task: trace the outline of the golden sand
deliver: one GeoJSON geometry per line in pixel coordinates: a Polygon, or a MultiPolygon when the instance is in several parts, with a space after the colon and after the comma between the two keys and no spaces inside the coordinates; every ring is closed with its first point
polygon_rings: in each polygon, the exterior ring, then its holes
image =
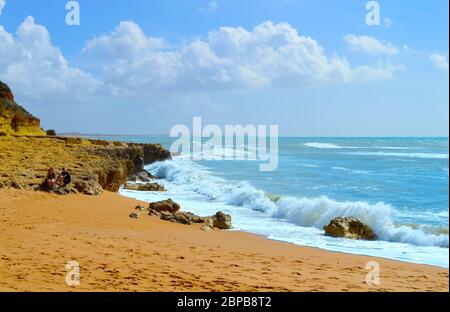
{"type": "Polygon", "coordinates": [[[108,192],[98,196],[73,195],[59,196],[23,190],[1,189],[0,194],[0,291],[198,291],[449,291],[448,269],[355,255],[331,252],[273,241],[247,233],[223,231],[203,232],[198,225],[188,226],[168,223],[142,213],[139,219],[130,219],[129,215],[140,202],[108,192]],[[368,261],[378,261],[381,270],[380,286],[368,286],[365,281],[368,273],[365,267],[368,261]],[[66,285],[67,261],[77,261],[80,265],[80,285],[76,287],[66,285]]]}

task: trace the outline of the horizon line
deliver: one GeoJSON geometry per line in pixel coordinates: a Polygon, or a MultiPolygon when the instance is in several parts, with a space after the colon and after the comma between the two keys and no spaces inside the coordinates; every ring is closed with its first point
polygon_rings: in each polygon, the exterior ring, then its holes
{"type": "MultiPolygon", "coordinates": [[[[279,135],[280,138],[445,138],[449,139],[449,135],[367,135],[363,136],[359,135],[344,135],[340,136],[326,135],[279,135]]],[[[121,137],[152,136],[161,136],[170,137],[170,134],[122,134],[114,133],[116,134],[98,133],[92,133],[70,132],[62,132],[56,134],[59,136],[65,135],[82,136],[104,136],[121,137]]]]}

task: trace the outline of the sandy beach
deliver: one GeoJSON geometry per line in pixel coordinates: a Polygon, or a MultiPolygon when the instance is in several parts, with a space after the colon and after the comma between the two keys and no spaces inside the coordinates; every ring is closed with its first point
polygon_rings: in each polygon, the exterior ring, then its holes
{"type": "MultiPolygon", "coordinates": [[[[208,305],[196,304],[193,293],[243,293],[219,308],[264,308],[246,293],[295,293],[274,303],[293,304],[289,297],[296,297],[296,306],[304,307],[305,293],[375,293],[393,292],[402,304],[431,303],[419,297],[418,292],[449,293],[449,85],[448,14],[450,1],[377,1],[235,1],[213,0],[191,1],[112,1],[106,8],[105,1],[47,1],[45,8],[36,1],[0,0],[0,293],[12,301],[23,302],[23,293],[63,293],[68,300],[83,302],[69,295],[75,292],[105,302],[100,293],[110,293],[117,302],[122,293],[142,293],[149,308],[157,301],[165,308],[176,307],[162,297],[185,297],[176,308],[220,306],[211,297],[208,305]]],[[[360,309],[383,301],[321,300],[331,308],[360,309]]],[[[39,298],[41,302],[68,307],[69,302],[39,298]]]]}
{"type": "Polygon", "coordinates": [[[187,226],[169,223],[142,213],[139,219],[131,219],[129,215],[140,202],[107,191],[99,196],[73,195],[63,196],[22,190],[0,189],[0,291],[113,291],[143,291],[148,292],[165,291],[449,291],[448,269],[368,257],[331,252],[272,241],[252,234],[232,231],[202,231],[198,225],[187,226]],[[68,287],[65,282],[67,271],[65,266],[68,261],[77,261],[80,265],[81,281],[78,287],[68,287]],[[367,286],[365,279],[368,272],[365,268],[367,261],[378,261],[381,269],[381,284],[377,286],[367,286]]]}

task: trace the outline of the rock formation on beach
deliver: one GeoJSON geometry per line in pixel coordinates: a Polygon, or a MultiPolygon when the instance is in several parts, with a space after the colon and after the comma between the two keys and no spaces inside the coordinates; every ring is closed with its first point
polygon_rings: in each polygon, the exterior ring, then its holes
{"type": "Polygon", "coordinates": [[[329,225],[324,227],[325,233],[327,235],[335,237],[341,237],[353,239],[375,240],[376,236],[374,232],[370,227],[359,220],[353,217],[338,217],[330,221],[329,225]]]}
{"type": "Polygon", "coordinates": [[[138,146],[143,148],[144,156],[144,162],[147,164],[152,163],[158,161],[163,161],[171,159],[171,153],[160,144],[147,144],[131,143],[128,145],[133,146],[138,146]]]}
{"type": "Polygon", "coordinates": [[[219,213],[218,211],[214,217],[213,215],[213,225],[215,228],[224,229],[231,229],[232,227],[232,220],[231,216],[219,211],[219,213]]]}
{"type": "Polygon", "coordinates": [[[149,204],[149,211],[165,212],[174,213],[178,212],[181,208],[179,204],[175,202],[171,199],[161,201],[152,203],[149,204]]]}
{"type": "MultiPolygon", "coordinates": [[[[162,220],[185,225],[198,224],[203,224],[202,230],[207,231],[215,228],[223,230],[228,230],[232,228],[232,217],[220,211],[213,216],[201,217],[189,212],[180,211],[181,207],[179,204],[170,199],[169,199],[158,202],[150,203],[147,209],[150,216],[154,216],[159,218],[162,220]]],[[[144,211],[145,207],[141,206],[137,206],[135,210],[144,211]]],[[[137,213],[132,213],[130,217],[134,219],[137,213]]]]}
{"type": "Polygon", "coordinates": [[[32,115],[21,106],[15,102],[14,96],[10,88],[4,83],[0,81],[0,135],[14,134],[19,135],[45,135],[45,133],[40,126],[40,120],[32,115]]]}
{"type": "Polygon", "coordinates": [[[156,179],[152,174],[144,170],[136,173],[133,173],[129,176],[128,181],[133,182],[149,182],[155,179],[156,179]]]}
{"type": "MultiPolygon", "coordinates": [[[[129,177],[139,177],[139,181],[153,178],[150,174],[144,171],[144,166],[155,161],[163,160],[160,156],[156,158],[145,156],[144,145],[130,144],[119,142],[104,141],[81,138],[75,138],[40,136],[0,136],[0,188],[7,187],[22,189],[36,189],[42,183],[46,176],[48,168],[53,167],[58,172],[63,167],[69,170],[73,179],[72,183],[66,187],[54,189],[55,193],[63,195],[73,193],[79,193],[91,195],[96,195],[105,190],[116,192],[128,181],[129,177]]],[[[155,144],[155,150],[160,152],[161,146],[155,144]]],[[[146,144],[146,150],[151,151],[151,144],[146,144]]]]}

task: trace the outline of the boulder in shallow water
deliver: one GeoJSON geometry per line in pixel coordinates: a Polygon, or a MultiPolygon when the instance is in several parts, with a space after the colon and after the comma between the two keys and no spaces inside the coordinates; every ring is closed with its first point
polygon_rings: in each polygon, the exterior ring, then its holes
{"type": "Polygon", "coordinates": [[[181,206],[177,203],[170,199],[169,199],[158,202],[150,203],[149,206],[149,210],[151,211],[153,210],[159,212],[164,212],[162,211],[173,213],[171,214],[178,212],[181,208],[181,206]]]}
{"type": "Polygon", "coordinates": [[[149,164],[160,161],[172,160],[171,156],[170,151],[166,150],[162,145],[158,144],[143,144],[144,156],[144,162],[146,165],[149,164]]]}
{"type": "Polygon", "coordinates": [[[156,178],[150,173],[144,170],[141,171],[130,175],[129,180],[129,181],[136,182],[150,182],[156,178]]]}
{"type": "Polygon", "coordinates": [[[139,191],[162,192],[166,191],[166,189],[161,185],[157,183],[126,183],[124,187],[124,188],[128,190],[139,191]]]}
{"type": "Polygon", "coordinates": [[[338,217],[330,221],[329,225],[324,226],[325,234],[334,237],[341,237],[353,239],[375,240],[376,236],[374,232],[370,227],[359,220],[353,217],[338,217]]]}

